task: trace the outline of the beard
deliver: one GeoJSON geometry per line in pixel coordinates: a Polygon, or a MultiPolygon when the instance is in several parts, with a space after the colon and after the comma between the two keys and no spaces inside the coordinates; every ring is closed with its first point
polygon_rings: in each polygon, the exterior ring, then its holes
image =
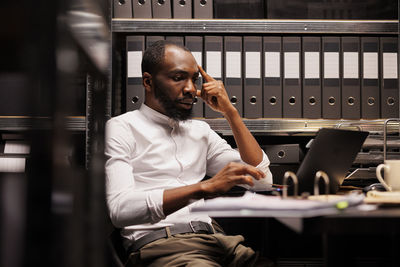
{"type": "Polygon", "coordinates": [[[179,102],[183,100],[188,98],[193,99],[193,96],[189,93],[184,95],[182,98],[172,99],[169,96],[166,92],[167,90],[163,88],[156,83],[154,83],[154,94],[156,99],[158,99],[165,111],[167,116],[176,121],[184,121],[189,119],[192,118],[193,112],[193,104],[191,109],[185,109],[178,106],[179,102]]]}

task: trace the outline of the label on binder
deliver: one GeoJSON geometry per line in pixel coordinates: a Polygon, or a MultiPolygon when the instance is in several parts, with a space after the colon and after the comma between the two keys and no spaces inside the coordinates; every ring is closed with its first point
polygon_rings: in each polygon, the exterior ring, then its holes
{"type": "Polygon", "coordinates": [[[358,79],[359,77],[359,63],[358,65],[359,59],[358,60],[359,54],[360,53],[356,52],[344,52],[343,55],[343,78],[348,79],[358,79]]]}
{"type": "Polygon", "coordinates": [[[320,57],[319,52],[306,52],[304,53],[305,59],[304,57],[305,63],[304,77],[307,79],[319,79],[320,77],[320,71],[319,73],[320,65],[320,57]]]}
{"type": "Polygon", "coordinates": [[[226,77],[233,78],[241,78],[241,52],[226,52],[226,77]]]}
{"type": "MultiPolygon", "coordinates": [[[[197,52],[193,51],[191,52],[196,61],[196,62],[198,65],[202,66],[202,52],[197,52]]],[[[200,72],[199,74],[201,75],[200,72]]]]}
{"type": "Polygon", "coordinates": [[[128,64],[127,68],[128,76],[129,78],[136,77],[142,77],[141,67],[142,55],[142,51],[128,51],[128,64]]]}
{"type": "Polygon", "coordinates": [[[280,76],[280,52],[265,52],[265,77],[267,77],[274,78],[272,77],[279,78],[280,76]]]}
{"type": "Polygon", "coordinates": [[[337,52],[325,52],[324,55],[324,78],[327,79],[333,78],[334,79],[338,79],[339,77],[339,53],[337,52]]]}
{"type": "Polygon", "coordinates": [[[364,79],[378,79],[378,53],[364,53],[363,56],[363,69],[364,79]]]}
{"type": "Polygon", "coordinates": [[[284,55],[284,76],[285,74],[284,78],[288,79],[292,78],[297,79],[299,79],[300,75],[299,64],[300,53],[298,52],[285,52],[284,55]]]}
{"type": "Polygon", "coordinates": [[[221,52],[215,51],[207,51],[206,56],[207,68],[207,72],[211,77],[216,78],[220,78],[222,77],[221,68],[221,52]]]}
{"type": "Polygon", "coordinates": [[[396,79],[398,78],[398,74],[397,53],[383,53],[383,78],[386,79],[396,79]]]}
{"type": "Polygon", "coordinates": [[[245,61],[246,67],[246,78],[260,78],[261,76],[260,56],[260,52],[246,52],[246,63],[245,61]]]}

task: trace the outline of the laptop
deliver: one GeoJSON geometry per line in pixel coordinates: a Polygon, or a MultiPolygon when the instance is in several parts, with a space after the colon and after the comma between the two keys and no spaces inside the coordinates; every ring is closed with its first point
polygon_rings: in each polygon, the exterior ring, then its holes
{"type": "MultiPolygon", "coordinates": [[[[368,132],[326,128],[321,128],[318,132],[296,173],[299,182],[298,193],[309,192],[312,196],[314,193],[314,184],[315,174],[320,170],[324,171],[329,177],[329,194],[335,194],[338,190],[354,161],[364,142],[368,135],[368,132]]],[[[325,193],[325,187],[321,178],[319,192],[325,193]]]]}

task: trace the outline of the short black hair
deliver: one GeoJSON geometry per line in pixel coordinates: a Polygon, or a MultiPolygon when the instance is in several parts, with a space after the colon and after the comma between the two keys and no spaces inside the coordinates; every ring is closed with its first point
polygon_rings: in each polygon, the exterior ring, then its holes
{"type": "Polygon", "coordinates": [[[159,71],[158,67],[163,63],[165,52],[165,47],[168,46],[175,46],[184,50],[185,51],[190,52],[190,50],[183,46],[169,41],[164,40],[160,40],[155,42],[148,47],[144,53],[142,60],[141,66],[142,70],[142,75],[145,71],[151,74],[155,74],[159,71]]]}

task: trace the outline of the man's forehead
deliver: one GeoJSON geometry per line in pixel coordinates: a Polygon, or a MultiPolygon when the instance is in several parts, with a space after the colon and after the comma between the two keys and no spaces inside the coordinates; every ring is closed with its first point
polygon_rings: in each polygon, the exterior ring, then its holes
{"type": "Polygon", "coordinates": [[[176,46],[175,46],[170,45],[165,47],[164,64],[167,66],[174,68],[182,69],[187,68],[195,68],[196,73],[198,71],[198,67],[195,59],[192,54],[188,51],[176,46]]]}

